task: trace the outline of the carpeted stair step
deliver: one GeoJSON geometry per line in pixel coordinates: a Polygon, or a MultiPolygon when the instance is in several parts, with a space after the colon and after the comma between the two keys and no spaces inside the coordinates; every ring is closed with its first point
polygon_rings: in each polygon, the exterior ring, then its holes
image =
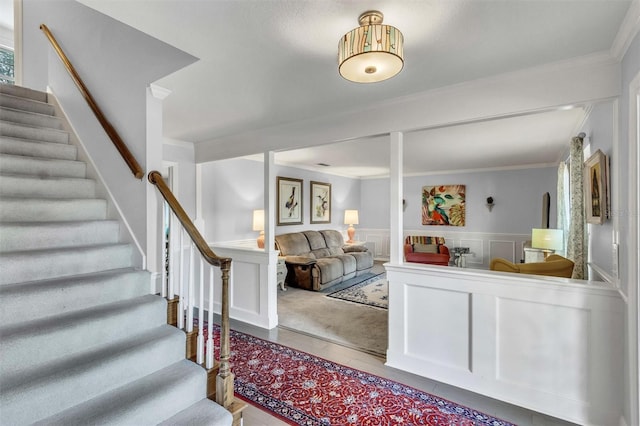
{"type": "Polygon", "coordinates": [[[0,175],[0,196],[17,197],[46,198],[61,198],[68,199],[91,198],[95,197],[95,181],[91,179],[75,178],[47,177],[8,175],[0,175]]]}
{"type": "Polygon", "coordinates": [[[158,424],[191,407],[201,412],[203,404],[214,406],[208,412],[216,416],[207,418],[212,423],[184,423],[174,422],[170,425],[231,425],[230,413],[210,401],[203,403],[206,384],[206,372],[198,365],[184,359],[172,365],[122,387],[106,393],[84,403],[36,423],[40,425],[129,425],[141,426],[158,424]]]}
{"type": "Polygon", "coordinates": [[[8,284],[0,287],[0,300],[2,300],[2,309],[0,309],[0,324],[8,326],[28,320],[32,321],[51,316],[65,314],[69,312],[97,307],[104,304],[108,304],[144,296],[149,293],[150,279],[149,272],[130,268],[56,279],[8,284]]]}
{"type": "Polygon", "coordinates": [[[0,223],[0,253],[5,252],[79,246],[114,243],[118,242],[119,230],[119,222],[114,220],[101,220],[97,221],[52,222],[0,223]]]}
{"type": "Polygon", "coordinates": [[[10,95],[13,96],[37,101],[42,103],[46,103],[48,99],[48,96],[46,92],[38,91],[21,86],[15,85],[0,84],[0,94],[10,95]]]}
{"type": "Polygon", "coordinates": [[[2,136],[0,139],[0,153],[7,154],[41,158],[71,160],[76,160],[77,156],[77,147],[70,144],[29,140],[25,139],[2,136]]]}
{"type": "MultiPolygon", "coordinates": [[[[25,370],[24,374],[15,374],[10,378],[3,380],[3,390],[0,396],[3,424],[29,424],[88,401],[105,393],[137,381],[173,365],[184,359],[185,334],[173,327],[164,324],[157,327],[111,344],[98,347],[79,354],[65,357],[56,362],[42,367],[25,370]]],[[[136,397],[145,398],[144,392],[136,397]]],[[[70,422],[65,424],[89,424],[70,422]]],[[[146,388],[147,393],[155,391],[146,388]]],[[[140,414],[150,416],[149,412],[140,414]]]]}
{"type": "MultiPolygon", "coordinates": [[[[54,115],[55,111],[55,107],[52,105],[45,102],[32,99],[15,96],[0,92],[0,107],[26,111],[48,115],[54,115]]],[[[0,85],[4,91],[5,90],[4,85],[0,85]]]]}
{"type": "Polygon", "coordinates": [[[159,424],[162,426],[187,425],[229,425],[233,421],[232,414],[221,406],[205,398],[194,404],[159,424]]]}
{"type": "Polygon", "coordinates": [[[128,244],[118,243],[120,244],[112,244],[38,250],[29,250],[3,253],[0,259],[0,285],[29,281],[67,277],[80,274],[86,274],[109,270],[127,268],[132,266],[132,247],[128,244]]]}
{"type": "Polygon", "coordinates": [[[48,142],[65,143],[69,143],[69,133],[65,131],[56,129],[31,126],[3,121],[0,127],[0,135],[5,136],[33,140],[48,142]]]}
{"type": "MultiPolygon", "coordinates": [[[[133,331],[140,333],[166,324],[166,301],[161,297],[147,294],[136,298],[116,302],[92,308],[74,311],[59,315],[0,327],[3,342],[0,346],[0,377],[3,383],[3,389],[10,381],[6,377],[15,376],[18,372],[34,369],[57,360],[76,355],[96,347],[118,341],[133,331]]],[[[184,346],[181,354],[184,358],[184,346]]]]}
{"type": "Polygon", "coordinates": [[[18,155],[0,154],[0,172],[7,174],[21,174],[45,177],[49,176],[54,177],[73,177],[84,178],[86,175],[86,163],[79,161],[31,157],[18,155]]]}
{"type": "Polygon", "coordinates": [[[31,222],[54,221],[74,221],[101,220],[106,218],[106,201],[102,199],[56,199],[34,198],[2,197],[0,205],[0,222],[31,222]]]}
{"type": "Polygon", "coordinates": [[[62,130],[63,128],[62,120],[55,116],[48,114],[41,114],[33,112],[3,107],[0,107],[0,121],[8,122],[32,126],[62,130]]]}

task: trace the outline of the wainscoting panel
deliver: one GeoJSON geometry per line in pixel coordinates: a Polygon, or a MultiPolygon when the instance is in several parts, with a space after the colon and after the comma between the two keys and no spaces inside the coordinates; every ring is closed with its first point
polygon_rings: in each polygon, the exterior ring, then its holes
{"type": "Polygon", "coordinates": [[[238,261],[232,262],[233,285],[231,289],[231,306],[237,309],[252,313],[259,313],[260,309],[260,274],[261,265],[253,263],[238,261]]]}
{"type": "Polygon", "coordinates": [[[516,258],[515,241],[495,240],[491,240],[489,243],[489,250],[491,259],[499,257],[506,259],[514,263],[519,263],[519,258],[517,261],[516,258]]]}
{"type": "MultiPolygon", "coordinates": [[[[374,258],[381,258],[388,257],[388,250],[387,248],[389,239],[388,234],[384,235],[372,233],[362,234],[362,232],[360,238],[367,243],[371,243],[375,246],[374,253],[374,258]]],[[[367,244],[368,246],[371,244],[367,244]]]]}
{"type": "Polygon", "coordinates": [[[624,371],[624,303],[615,287],[601,282],[559,279],[456,268],[451,268],[406,263],[386,265],[389,288],[389,346],[386,365],[580,424],[617,425],[622,413],[624,371]]]}
{"type": "Polygon", "coordinates": [[[502,298],[497,298],[496,314],[499,318],[497,334],[497,357],[499,361],[497,365],[496,379],[520,386],[526,386],[544,392],[549,392],[564,398],[584,401],[588,399],[587,372],[590,361],[589,336],[591,332],[589,321],[589,311],[582,309],[502,298]],[[556,351],[540,350],[540,348],[556,348],[556,351]],[[572,342],[563,341],[567,336],[572,336],[572,342]],[[531,321],[531,317],[535,317],[537,321],[531,321]]]}
{"type": "Polygon", "coordinates": [[[470,254],[466,256],[466,260],[467,266],[473,265],[473,267],[480,266],[484,264],[484,258],[483,239],[461,239],[459,247],[468,247],[470,250],[470,254]]]}
{"type": "Polygon", "coordinates": [[[429,288],[424,288],[408,285],[405,292],[406,320],[405,326],[406,332],[406,353],[412,356],[421,357],[426,353],[430,354],[426,361],[455,369],[470,370],[469,326],[470,298],[468,293],[429,288]],[[425,327],[425,324],[439,324],[446,323],[447,328],[435,327],[425,327]],[[413,321],[416,317],[422,318],[419,322],[413,321]]]}

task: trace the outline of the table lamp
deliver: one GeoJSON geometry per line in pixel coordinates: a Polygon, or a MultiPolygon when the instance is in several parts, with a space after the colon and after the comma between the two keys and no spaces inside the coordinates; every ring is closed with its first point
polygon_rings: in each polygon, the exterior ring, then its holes
{"type": "Polygon", "coordinates": [[[551,253],[555,252],[555,250],[563,250],[563,231],[559,229],[550,229],[546,228],[542,229],[534,229],[532,231],[532,240],[531,247],[542,250],[545,258],[551,253]]]}
{"type": "Polygon", "coordinates": [[[253,225],[252,227],[253,231],[260,231],[259,237],[257,238],[257,242],[258,248],[264,248],[264,210],[260,209],[261,210],[253,210],[253,225]]]}
{"type": "Polygon", "coordinates": [[[355,224],[359,224],[358,215],[358,210],[345,210],[344,220],[344,224],[348,224],[349,226],[347,230],[348,236],[349,238],[348,243],[354,243],[355,230],[353,226],[355,224]]]}

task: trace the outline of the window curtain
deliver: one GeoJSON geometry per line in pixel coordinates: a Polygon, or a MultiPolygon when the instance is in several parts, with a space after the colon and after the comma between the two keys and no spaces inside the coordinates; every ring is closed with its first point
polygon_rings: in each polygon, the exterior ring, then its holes
{"type": "Polygon", "coordinates": [[[567,237],[567,257],[574,262],[574,268],[572,278],[577,279],[584,279],[586,275],[587,246],[586,241],[586,224],[584,216],[583,168],[584,159],[583,156],[583,139],[580,137],[573,137],[570,146],[569,183],[570,200],[569,223],[569,231],[567,237]]]}
{"type": "Polygon", "coordinates": [[[557,209],[557,228],[563,230],[563,248],[559,252],[562,256],[566,256],[569,230],[569,217],[568,213],[570,208],[569,204],[570,200],[569,193],[569,180],[568,171],[565,162],[561,162],[558,168],[557,179],[557,199],[556,203],[557,209]]]}

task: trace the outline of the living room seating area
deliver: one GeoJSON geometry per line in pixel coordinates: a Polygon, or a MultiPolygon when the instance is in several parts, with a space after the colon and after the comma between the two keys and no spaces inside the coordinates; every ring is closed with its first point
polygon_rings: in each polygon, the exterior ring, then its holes
{"type": "Polygon", "coordinates": [[[284,257],[288,269],[286,280],[287,284],[310,290],[319,291],[353,277],[370,271],[373,266],[373,255],[366,247],[357,245],[346,245],[341,232],[334,230],[324,230],[320,231],[307,231],[283,234],[275,236],[276,247],[284,257]]]}

